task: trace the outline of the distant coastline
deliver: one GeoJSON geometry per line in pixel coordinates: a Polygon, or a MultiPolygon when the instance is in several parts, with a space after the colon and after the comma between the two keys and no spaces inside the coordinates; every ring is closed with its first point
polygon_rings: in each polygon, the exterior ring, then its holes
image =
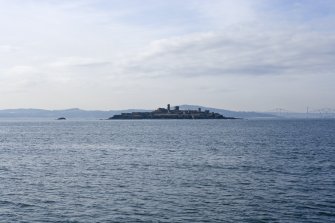
{"type": "MultiPolygon", "coordinates": [[[[44,119],[48,120],[52,119],[54,120],[60,117],[66,117],[67,120],[72,120],[74,119],[79,120],[83,119],[88,120],[105,120],[115,115],[119,115],[123,113],[142,112],[150,112],[153,110],[145,109],[136,109],[114,110],[85,110],[77,108],[58,110],[35,109],[33,108],[21,108],[19,109],[0,109],[0,119],[4,119],[8,120],[11,119],[15,120],[22,119],[44,119]]],[[[233,117],[245,119],[276,119],[280,118],[297,119],[303,119],[307,118],[312,119],[331,119],[335,118],[335,111],[331,110],[324,111],[318,110],[307,113],[291,112],[278,112],[274,111],[270,112],[239,111],[235,111],[198,105],[189,105],[185,104],[183,105],[179,105],[179,110],[198,110],[200,107],[202,111],[208,110],[215,113],[228,117],[233,117]]]]}
{"type": "MultiPolygon", "coordinates": [[[[99,120],[105,120],[112,116],[117,115],[124,113],[141,112],[150,112],[153,110],[145,109],[135,109],[113,110],[109,110],[105,111],[99,110],[85,110],[77,108],[66,109],[60,110],[52,110],[29,108],[20,108],[18,109],[0,109],[0,118],[3,119],[56,119],[59,117],[65,117],[69,120],[74,119],[99,120]]],[[[265,113],[259,112],[235,111],[223,109],[202,106],[200,105],[189,105],[185,104],[183,105],[179,105],[180,110],[196,110],[200,108],[204,111],[207,110],[226,116],[231,117],[242,118],[246,119],[253,118],[276,118],[277,116],[265,113]]]]}

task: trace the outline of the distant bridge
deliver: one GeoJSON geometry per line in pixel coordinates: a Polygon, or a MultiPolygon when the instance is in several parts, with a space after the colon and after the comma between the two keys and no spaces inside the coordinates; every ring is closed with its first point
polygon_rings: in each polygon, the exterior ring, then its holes
{"type": "Polygon", "coordinates": [[[319,109],[315,109],[309,112],[311,114],[318,114],[320,117],[325,118],[335,118],[335,109],[329,108],[323,108],[319,109]]]}
{"type": "Polygon", "coordinates": [[[277,116],[290,117],[295,117],[318,118],[335,118],[335,109],[331,108],[312,109],[308,108],[307,109],[305,113],[303,112],[296,112],[292,111],[282,108],[276,108],[266,111],[266,113],[270,113],[277,116]]]}

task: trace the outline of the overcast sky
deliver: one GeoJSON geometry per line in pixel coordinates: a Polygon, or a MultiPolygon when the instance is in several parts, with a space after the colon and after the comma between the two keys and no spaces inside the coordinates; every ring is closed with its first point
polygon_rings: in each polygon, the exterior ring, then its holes
{"type": "Polygon", "coordinates": [[[0,109],[9,108],[34,108],[57,109],[71,108],[94,109],[152,108],[161,107],[167,104],[194,104],[236,110],[268,111],[278,107],[293,111],[305,111],[307,106],[311,108],[335,108],[335,1],[331,0],[154,0],[0,0],[0,109]]]}

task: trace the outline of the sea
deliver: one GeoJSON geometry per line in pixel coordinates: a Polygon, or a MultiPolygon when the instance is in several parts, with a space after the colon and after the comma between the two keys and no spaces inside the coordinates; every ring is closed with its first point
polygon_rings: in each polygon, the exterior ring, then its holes
{"type": "Polygon", "coordinates": [[[265,120],[88,120],[0,120],[0,222],[161,222],[314,222],[335,222],[335,119],[269,119],[265,120]]]}

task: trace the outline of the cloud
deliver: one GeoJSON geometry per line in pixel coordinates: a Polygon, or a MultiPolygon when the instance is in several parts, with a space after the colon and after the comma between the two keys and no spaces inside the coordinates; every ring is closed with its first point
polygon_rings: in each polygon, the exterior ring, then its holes
{"type": "Polygon", "coordinates": [[[34,67],[26,65],[18,65],[1,71],[0,80],[0,88],[2,92],[11,92],[24,91],[37,85],[44,81],[44,79],[43,74],[42,76],[39,70],[38,70],[34,67]]]}
{"type": "Polygon", "coordinates": [[[100,60],[96,58],[92,58],[74,57],[67,57],[63,58],[60,58],[57,60],[49,64],[50,67],[91,67],[104,66],[109,64],[110,62],[102,60],[100,60]]]}
{"type": "Polygon", "coordinates": [[[187,35],[187,36],[165,39],[153,42],[144,50],[124,63],[123,72],[126,73],[147,76],[182,76],[186,77],[199,76],[208,76],[213,75],[217,76],[230,75],[278,75],[291,74],[300,75],[324,72],[335,72],[335,66],[333,62],[335,60],[335,35],[313,32],[306,30],[296,32],[288,30],[258,32],[245,30],[237,32],[205,33],[187,35]]]}
{"type": "Polygon", "coordinates": [[[21,48],[20,47],[11,45],[0,45],[0,53],[9,53],[17,51],[21,48]]]}

